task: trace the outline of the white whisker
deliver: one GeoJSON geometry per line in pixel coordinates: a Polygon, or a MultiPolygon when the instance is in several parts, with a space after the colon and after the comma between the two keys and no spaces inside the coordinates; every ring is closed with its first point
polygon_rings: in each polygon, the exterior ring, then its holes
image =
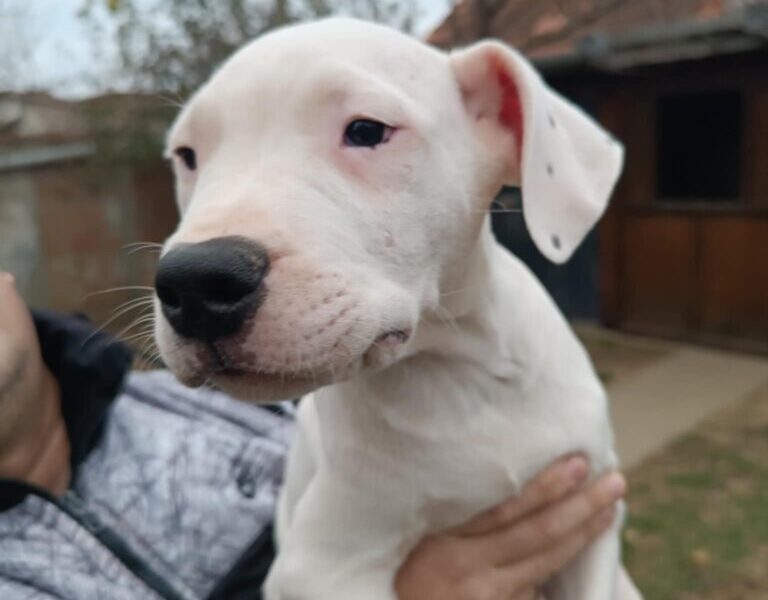
{"type": "Polygon", "coordinates": [[[150,292],[154,293],[154,286],[121,286],[90,293],[85,296],[85,300],[86,299],[99,295],[124,291],[137,291],[150,292]]]}

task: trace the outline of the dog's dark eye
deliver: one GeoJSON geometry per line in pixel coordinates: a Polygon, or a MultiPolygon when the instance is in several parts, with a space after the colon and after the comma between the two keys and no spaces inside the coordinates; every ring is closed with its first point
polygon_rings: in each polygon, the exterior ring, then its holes
{"type": "Polygon", "coordinates": [[[194,149],[187,147],[179,147],[173,152],[178,156],[179,156],[184,163],[188,169],[194,171],[197,165],[196,156],[194,149]]]}
{"type": "Polygon", "coordinates": [[[388,141],[393,129],[383,123],[372,120],[364,119],[360,119],[351,122],[347,127],[344,133],[344,143],[349,146],[360,147],[374,147],[388,141]]]}

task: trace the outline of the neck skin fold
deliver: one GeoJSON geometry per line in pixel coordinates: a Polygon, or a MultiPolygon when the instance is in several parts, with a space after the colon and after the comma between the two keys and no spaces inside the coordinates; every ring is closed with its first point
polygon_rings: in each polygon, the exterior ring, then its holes
{"type": "Polygon", "coordinates": [[[498,267],[493,258],[499,250],[490,226],[490,217],[485,217],[479,237],[463,262],[462,268],[447,278],[443,286],[438,307],[423,316],[414,341],[412,353],[425,352],[438,352],[442,354],[448,350],[464,357],[488,356],[486,351],[477,355],[477,343],[498,349],[501,334],[498,326],[499,308],[496,298],[500,295],[497,286],[499,279],[496,272],[498,267]]]}

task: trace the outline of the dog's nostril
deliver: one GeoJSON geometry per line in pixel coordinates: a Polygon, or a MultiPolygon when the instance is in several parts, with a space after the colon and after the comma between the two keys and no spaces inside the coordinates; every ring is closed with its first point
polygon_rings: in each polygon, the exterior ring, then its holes
{"type": "Polygon", "coordinates": [[[269,259],[266,250],[255,242],[240,237],[222,237],[195,244],[181,245],[168,252],[160,261],[155,281],[156,292],[161,304],[163,313],[173,328],[184,337],[211,341],[233,334],[239,330],[262,302],[265,293],[262,282],[269,268],[269,259]]]}
{"type": "Polygon", "coordinates": [[[246,282],[240,279],[224,276],[213,276],[206,284],[205,300],[211,304],[230,305],[237,303],[250,294],[254,292],[254,288],[252,282],[246,282]]]}
{"type": "Polygon", "coordinates": [[[161,285],[156,288],[157,295],[163,305],[173,309],[180,308],[181,304],[180,296],[170,287],[161,285]]]}

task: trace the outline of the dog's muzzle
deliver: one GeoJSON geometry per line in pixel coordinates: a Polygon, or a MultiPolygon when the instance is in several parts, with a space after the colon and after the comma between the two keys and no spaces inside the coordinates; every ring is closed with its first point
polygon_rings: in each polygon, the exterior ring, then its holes
{"type": "Polygon", "coordinates": [[[263,282],[269,268],[269,259],[266,249],[255,242],[242,237],[228,236],[192,244],[182,244],[169,251],[159,262],[155,283],[156,292],[161,304],[163,313],[174,330],[181,336],[210,343],[238,332],[247,320],[254,315],[266,294],[263,282]]]}

